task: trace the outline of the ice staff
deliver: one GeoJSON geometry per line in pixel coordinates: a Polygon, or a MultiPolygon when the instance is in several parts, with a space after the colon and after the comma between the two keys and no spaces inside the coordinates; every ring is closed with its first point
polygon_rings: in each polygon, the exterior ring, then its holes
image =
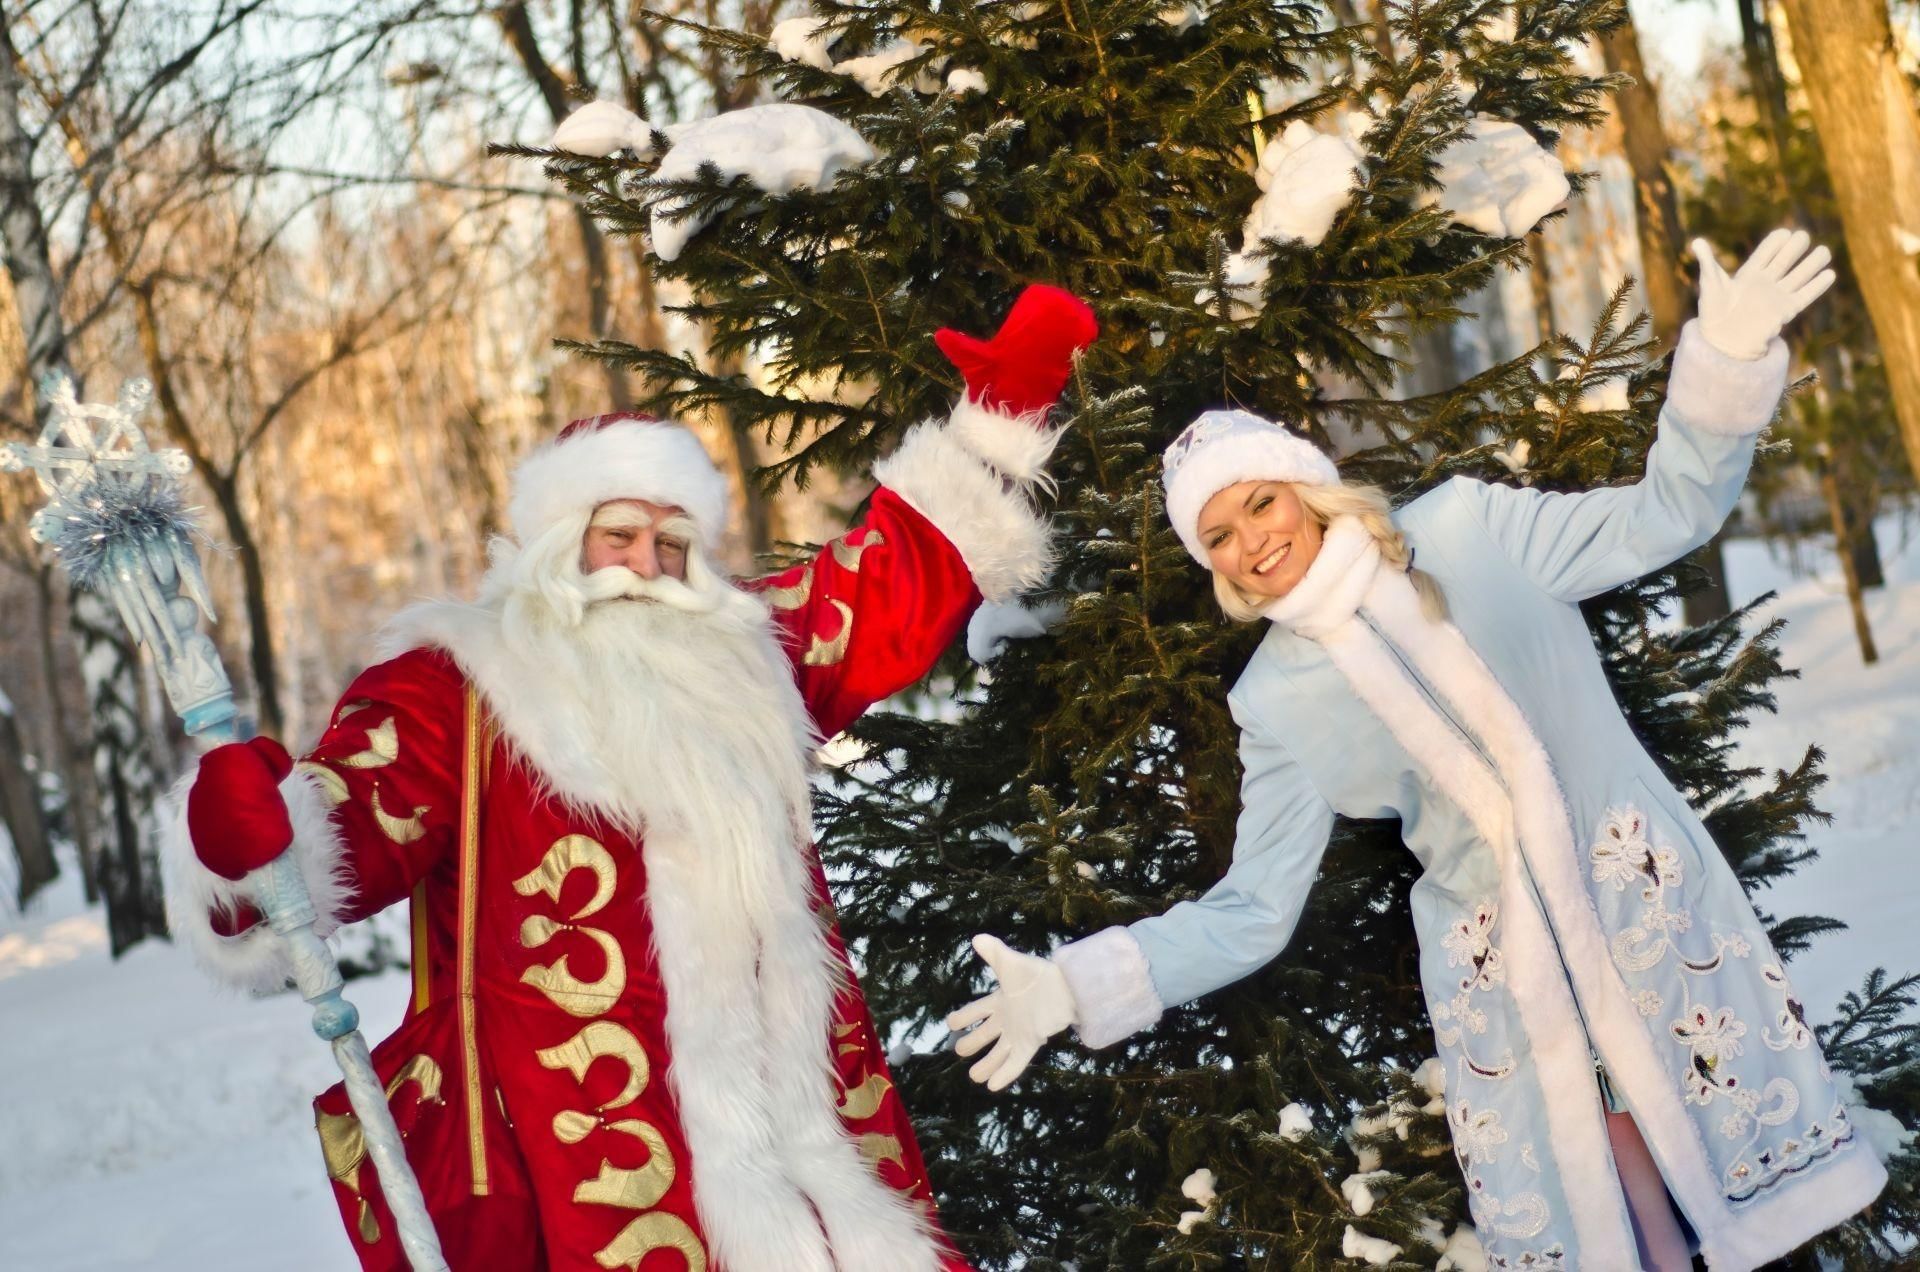
{"type": "MultiPolygon", "coordinates": [[[[199,618],[215,619],[193,539],[195,526],[179,483],[190,463],[180,450],[150,451],[138,422],[151,400],[146,380],[128,381],[112,405],[79,402],[69,378],[53,373],[40,386],[50,410],[36,445],[8,443],[0,455],[0,472],[33,471],[49,500],[30,522],[30,534],[62,560],[73,586],[101,593],[112,601],[131,634],[150,651],[166,691],[188,734],[209,745],[242,739],[252,733],[251,722],[237,715],[228,676],[199,618]]],[[[446,1264],[358,1024],[358,1010],[341,995],[343,980],[330,950],[312,929],[317,916],[295,862],[285,853],[240,883],[287,949],[298,989],[313,1009],[313,1030],[330,1043],[412,1267],[418,1272],[446,1272],[446,1264]]]]}

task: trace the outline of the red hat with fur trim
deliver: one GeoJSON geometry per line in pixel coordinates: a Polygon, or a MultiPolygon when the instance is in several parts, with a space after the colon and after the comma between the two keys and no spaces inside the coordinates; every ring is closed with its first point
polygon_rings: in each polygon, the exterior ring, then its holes
{"type": "Polygon", "coordinates": [[[695,436],[681,425],[636,413],[615,413],[572,421],[556,438],[528,455],[514,470],[508,516],[514,537],[524,545],[565,519],[578,515],[583,530],[594,509],[606,502],[631,498],[681,508],[694,523],[706,548],[713,549],[726,529],[730,488],[695,436]]]}

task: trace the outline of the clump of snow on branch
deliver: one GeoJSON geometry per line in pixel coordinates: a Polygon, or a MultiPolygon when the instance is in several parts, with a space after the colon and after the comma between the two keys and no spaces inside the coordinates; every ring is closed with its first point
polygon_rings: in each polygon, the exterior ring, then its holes
{"type": "Polygon", "coordinates": [[[1190,1],[1188,3],[1170,4],[1161,8],[1157,15],[1160,21],[1172,28],[1177,33],[1189,30],[1202,24],[1204,17],[1198,6],[1190,1]]]}
{"type": "MultiPolygon", "coordinates": [[[[835,72],[853,78],[873,97],[883,96],[900,82],[900,68],[906,63],[920,57],[927,52],[927,46],[915,40],[896,39],[875,52],[843,61],[831,67],[835,72]]],[[[931,93],[939,91],[939,80],[924,66],[916,72],[911,82],[916,92],[931,93]]]]}
{"type": "MultiPolygon", "coordinates": [[[[590,157],[606,157],[624,148],[643,159],[651,156],[653,126],[623,106],[610,101],[595,101],[581,106],[558,126],[550,142],[552,148],[590,157]]],[[[670,136],[678,127],[661,130],[670,136]]]]}
{"type": "Polygon", "coordinates": [[[1190,1174],[1181,1185],[1181,1193],[1201,1209],[1182,1211],[1176,1227],[1182,1235],[1190,1233],[1195,1225],[1211,1217],[1217,1205],[1216,1180],[1212,1170],[1200,1167],[1190,1174]]]}
{"type": "Polygon", "coordinates": [[[946,89],[957,97],[970,92],[986,92],[987,82],[984,75],[978,70],[970,68],[955,68],[946,75],[946,89]]]}
{"type": "Polygon", "coordinates": [[[1340,1191],[1347,1201],[1350,1208],[1356,1217],[1364,1217],[1372,1210],[1377,1200],[1373,1187],[1391,1176],[1391,1172],[1381,1170],[1372,1170],[1348,1176],[1340,1183],[1340,1191]]]}
{"type": "MultiPolygon", "coordinates": [[[[1340,211],[1346,207],[1358,182],[1364,155],[1351,137],[1320,132],[1298,119],[1265,146],[1254,180],[1262,193],[1249,211],[1242,228],[1242,248],[1224,260],[1223,275],[1239,316],[1249,316],[1268,275],[1268,261],[1258,254],[1265,240],[1293,241],[1316,247],[1325,239],[1340,211]]],[[[1196,298],[1201,305],[1212,302],[1211,293],[1205,290],[1196,298]]]]}
{"type": "Polygon", "coordinates": [[[1467,135],[1442,150],[1436,158],[1439,190],[1426,192],[1423,206],[1439,205],[1458,223],[1493,237],[1520,238],[1532,230],[1542,218],[1564,206],[1572,190],[1563,166],[1520,125],[1488,116],[1474,116],[1469,122],[1467,135]]]}
{"type": "Polygon", "coordinates": [[[1435,1265],[1435,1272],[1488,1272],[1488,1260],[1475,1228],[1470,1224],[1462,1223],[1454,1229],[1441,1248],[1441,1256],[1435,1265]]]}
{"type": "Polygon", "coordinates": [[[834,67],[827,48],[833,37],[829,19],[815,16],[801,16],[782,20],[774,25],[767,37],[769,48],[784,60],[808,65],[824,71],[831,71],[834,67]]]}
{"type": "Polygon", "coordinates": [[[1059,602],[1046,602],[1030,608],[1017,602],[985,602],[975,611],[967,626],[967,654],[976,664],[985,665],[1004,651],[1009,641],[1043,636],[1064,615],[1064,605],[1059,602]]]}
{"type": "Polygon", "coordinates": [[[1373,1266],[1386,1266],[1395,1260],[1402,1252],[1401,1247],[1385,1240],[1366,1236],[1358,1232],[1352,1225],[1348,1225],[1343,1234],[1342,1253],[1345,1258],[1361,1260],[1373,1266]]]}
{"type": "MultiPolygon", "coordinates": [[[[675,135],[654,176],[663,180],[692,180],[703,165],[713,164],[724,178],[744,176],[758,188],[772,195],[829,185],[840,171],[870,162],[877,156],[872,146],[849,125],[821,111],[796,104],[778,103],[743,108],[683,126],[675,135]]],[[[651,234],[655,253],[665,261],[675,260],[688,241],[705,225],[700,216],[680,216],[680,206],[664,200],[651,209],[651,234]]]]}
{"type": "Polygon", "coordinates": [[[1282,1138],[1295,1143],[1310,1134],[1312,1129],[1311,1113],[1301,1104],[1295,1102],[1287,1104],[1279,1113],[1279,1133],[1282,1138]]]}
{"type": "MultiPolygon", "coordinates": [[[[775,103],[743,108],[701,120],[659,128],[670,144],[654,175],[662,180],[692,180],[703,165],[712,164],[724,178],[744,176],[758,188],[772,195],[828,185],[841,170],[870,162],[877,156],[872,146],[849,125],[821,111],[797,104],[775,103]]],[[[554,148],[598,158],[627,148],[643,159],[651,156],[653,126],[616,103],[601,101],[585,105],[558,126],[551,143],[554,148]]],[[[672,261],[706,222],[700,216],[676,217],[679,206],[663,200],[651,209],[651,235],[657,256],[672,261]]]]}
{"type": "Polygon", "coordinates": [[[1907,1130],[1893,1114],[1867,1105],[1859,1092],[1853,1075],[1837,1068],[1834,1072],[1835,1087],[1854,1125],[1884,1162],[1905,1152],[1919,1133],[1907,1130]]]}

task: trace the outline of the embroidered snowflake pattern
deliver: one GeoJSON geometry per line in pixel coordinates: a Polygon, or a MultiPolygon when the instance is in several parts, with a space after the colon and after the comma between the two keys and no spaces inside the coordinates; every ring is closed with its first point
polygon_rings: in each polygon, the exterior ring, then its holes
{"type": "Polygon", "coordinates": [[[1455,922],[1443,938],[1443,947],[1447,953],[1449,966],[1468,966],[1472,971],[1460,981],[1460,988],[1465,991],[1490,988],[1505,982],[1504,957],[1493,943],[1492,932],[1498,920],[1498,907],[1492,900],[1479,902],[1472,917],[1455,922]]]}
{"type": "Polygon", "coordinates": [[[1765,1045],[1773,1051],[1804,1050],[1813,1043],[1813,1034],[1807,1025],[1803,1006],[1794,994],[1782,968],[1777,964],[1769,963],[1761,968],[1762,979],[1779,996],[1780,1008],[1771,1028],[1762,1030],[1761,1037],[1765,1045]]]}
{"type": "Polygon", "coordinates": [[[1643,1017],[1654,1017],[1664,1009],[1664,1000],[1657,991],[1650,989],[1642,989],[1634,995],[1633,1000],[1636,1008],[1643,1017]]]}
{"type": "Polygon", "coordinates": [[[1492,1194],[1484,1178],[1478,1174],[1470,1173],[1467,1178],[1469,1207],[1476,1227],[1482,1233],[1515,1240],[1525,1240],[1537,1235],[1545,1229],[1550,1219],[1550,1207],[1538,1193],[1524,1192],[1504,1200],[1492,1194]]]}
{"type": "Polygon", "coordinates": [[[1639,810],[1630,807],[1625,809],[1609,809],[1599,833],[1589,850],[1593,880],[1597,883],[1611,883],[1618,892],[1633,884],[1642,885],[1642,899],[1655,900],[1664,890],[1681,884],[1682,873],[1678,855],[1670,846],[1652,844],[1646,833],[1646,818],[1639,810]]]}
{"type": "Polygon", "coordinates": [[[1687,1102],[1703,1106],[1710,1104],[1716,1095],[1734,1095],[1742,1089],[1738,1076],[1722,1070],[1726,1062],[1744,1053],[1740,1040],[1747,1032],[1746,1024],[1738,1020],[1733,1009],[1697,1006],[1668,1024],[1672,1037],[1689,1050],[1689,1061],[1685,1085],[1687,1102]]]}
{"type": "Polygon", "coordinates": [[[1448,1111],[1454,1148],[1464,1165],[1497,1161],[1499,1146],[1508,1142],[1509,1134],[1501,1124],[1500,1114],[1492,1109],[1473,1110],[1466,1099],[1459,1099],[1448,1111]]]}
{"type": "Polygon", "coordinates": [[[1736,1111],[1728,1113],[1722,1120],[1719,1127],[1721,1134],[1729,1138],[1737,1138],[1746,1132],[1751,1125],[1751,1120],[1746,1114],[1736,1111]]]}

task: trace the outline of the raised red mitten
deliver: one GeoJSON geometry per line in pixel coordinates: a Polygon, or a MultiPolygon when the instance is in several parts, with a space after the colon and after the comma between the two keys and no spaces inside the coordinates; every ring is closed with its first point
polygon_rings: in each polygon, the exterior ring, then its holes
{"type": "Polygon", "coordinates": [[[1027,287],[1017,298],[996,334],[986,341],[948,327],[935,331],[935,343],[966,379],[968,399],[992,412],[1019,416],[1049,408],[1059,397],[1071,372],[1073,355],[1091,344],[1098,334],[1097,322],[1089,305],[1060,288],[1038,284],[1027,287]]]}
{"type": "Polygon", "coordinates": [[[292,842],[293,832],[287,807],[278,787],[294,765],[285,748],[271,738],[259,737],[245,743],[231,743],[216,748],[205,755],[187,798],[187,824],[194,851],[204,867],[224,878],[235,881],[279,856],[292,842]]]}

